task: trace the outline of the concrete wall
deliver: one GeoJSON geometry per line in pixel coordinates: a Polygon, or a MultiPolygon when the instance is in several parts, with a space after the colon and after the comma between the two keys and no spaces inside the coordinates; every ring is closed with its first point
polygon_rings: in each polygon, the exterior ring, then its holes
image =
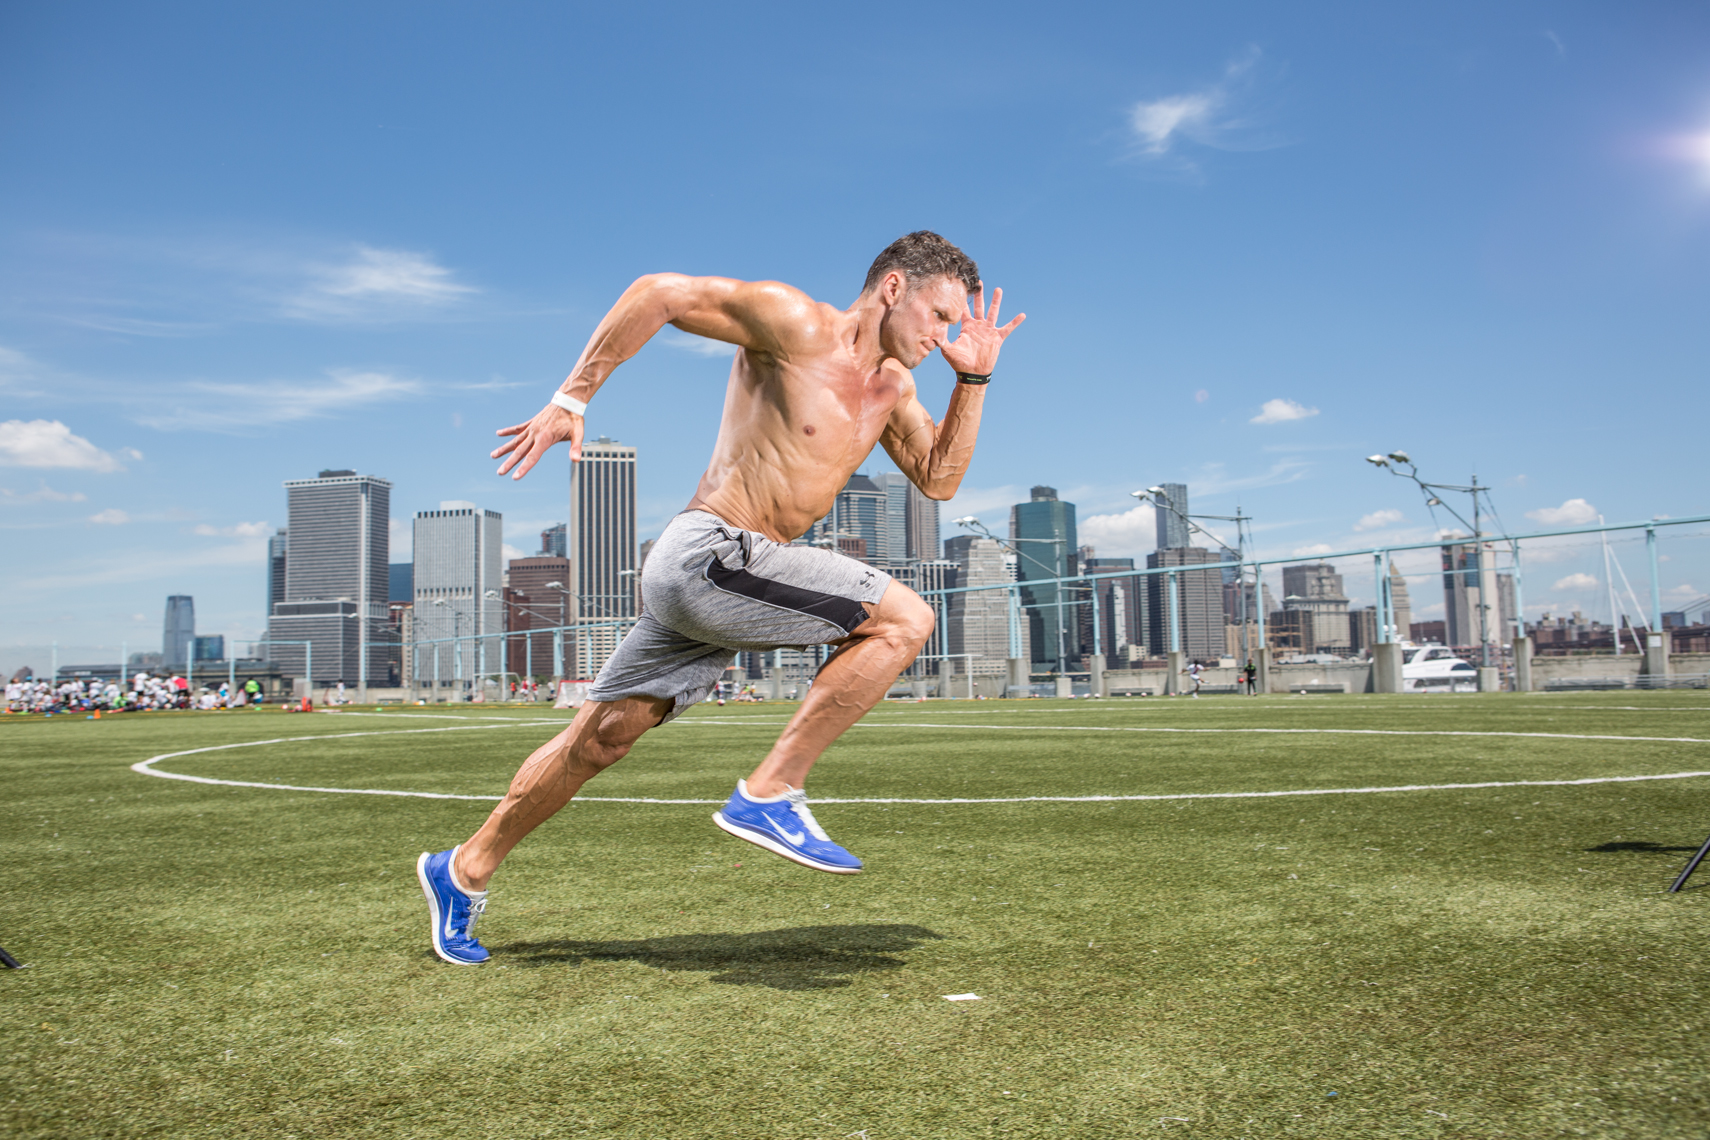
{"type": "MultiPolygon", "coordinates": [[[[1534,656],[1531,663],[1533,688],[1540,691],[1552,680],[1573,680],[1599,678],[1636,678],[1641,671],[1643,657],[1637,653],[1624,653],[1618,656],[1611,653],[1568,656],[1534,656]]],[[[1710,654],[1670,654],[1670,671],[1672,675],[1710,673],[1710,654]]]]}

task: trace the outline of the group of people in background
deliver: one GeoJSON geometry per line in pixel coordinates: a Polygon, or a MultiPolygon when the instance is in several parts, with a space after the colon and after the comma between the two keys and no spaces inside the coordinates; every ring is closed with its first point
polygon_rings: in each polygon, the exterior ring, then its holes
{"type": "Polygon", "coordinates": [[[254,678],[235,688],[225,682],[193,692],[187,677],[163,676],[140,672],[130,675],[122,685],[116,680],[76,679],[58,682],[33,678],[14,678],[4,688],[7,713],[40,713],[152,711],[171,709],[216,709],[258,706],[264,701],[260,684],[254,678]]]}

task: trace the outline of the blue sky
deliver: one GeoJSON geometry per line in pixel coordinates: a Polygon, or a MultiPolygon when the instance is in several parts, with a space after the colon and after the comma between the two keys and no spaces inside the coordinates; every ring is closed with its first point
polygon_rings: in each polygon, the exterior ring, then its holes
{"type": "MultiPolygon", "coordinates": [[[[1430,538],[1434,522],[1407,487],[1360,458],[1403,447],[1438,481],[1487,480],[1515,530],[1558,519],[1698,514],[1710,509],[1698,440],[1710,409],[1710,10],[1699,4],[994,5],[926,11],[919,6],[315,4],[4,5],[0,22],[0,668],[40,667],[57,637],[63,662],[157,645],[166,594],[194,594],[200,631],[254,638],[263,628],[263,534],[284,522],[283,480],[343,466],[393,479],[395,520],[454,497],[504,512],[509,543],[531,553],[540,527],[565,518],[566,459],[514,484],[493,474],[491,431],[537,410],[615,295],[638,274],[663,269],[790,281],[822,299],[847,305],[874,253],[902,231],[932,227],[965,247],[1029,322],[1006,347],[971,475],[944,518],[975,512],[995,527],[1030,484],[1050,483],[1079,504],[1082,535],[1105,555],[1145,554],[1152,529],[1127,492],[1160,481],[1187,481],[1200,511],[1254,514],[1267,555],[1430,538]]],[[[644,536],[684,505],[709,451],[729,361],[711,346],[668,331],[616,375],[590,411],[590,429],[639,446],[644,536]]],[[[1582,543],[1541,555],[1526,588],[1533,609],[1599,605],[1602,558],[1582,543]]],[[[1710,592],[1710,539],[1671,539],[1663,581],[1671,601],[1710,592]]],[[[916,372],[929,407],[948,398],[950,370],[935,357],[916,372]]],[[[1420,576],[1421,612],[1439,596],[1420,576]]]]}

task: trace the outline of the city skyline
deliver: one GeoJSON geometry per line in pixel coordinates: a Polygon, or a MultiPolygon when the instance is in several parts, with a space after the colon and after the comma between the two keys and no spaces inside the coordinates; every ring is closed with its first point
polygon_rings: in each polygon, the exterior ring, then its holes
{"type": "MultiPolygon", "coordinates": [[[[201,626],[245,641],[261,634],[267,610],[256,584],[283,516],[272,487],[321,465],[384,472],[401,490],[391,538],[403,557],[413,508],[458,498],[502,513],[507,544],[526,555],[563,512],[563,449],[520,483],[494,476],[493,431],[534,415],[628,282],[660,269],[788,281],[829,305],[849,305],[874,253],[902,232],[930,226],[965,248],[1029,323],[1007,346],[985,401],[979,449],[943,520],[974,514],[1002,534],[1002,511],[1042,483],[1078,504],[1080,539],[1101,557],[1146,557],[1157,519],[1128,493],[1166,481],[1186,486],[1200,510],[1254,515],[1256,553],[1272,557],[1430,539],[1454,520],[1362,457],[1404,448],[1431,480],[1488,482],[1508,531],[1701,512],[1705,503],[1686,448],[1663,445],[1635,465],[1603,425],[1698,423],[1710,408],[1700,322],[1710,291],[1710,112],[1701,95],[1706,9],[1446,4],[1419,11],[1297,12],[1243,0],[1224,9],[1047,11],[1002,4],[959,40],[970,68],[923,77],[873,25],[836,35],[826,12],[786,22],[674,5],[644,33],[614,14],[596,20],[612,49],[570,73],[551,64],[587,34],[587,12],[422,10],[404,40],[382,10],[346,12],[340,37],[319,36],[312,8],[115,10],[95,23],[54,5],[15,9],[0,40],[1,139],[11,160],[0,201],[0,570],[0,666],[44,662],[55,638],[81,655],[153,640],[162,597],[194,595],[201,626]],[[884,140],[894,179],[869,177],[882,124],[967,94],[967,73],[989,86],[993,112],[946,134],[884,140]],[[757,102],[730,78],[732,52],[779,59],[796,98],[757,102]],[[656,124],[707,89],[732,90],[735,111],[660,142],[656,124]],[[588,152],[608,156],[624,179],[579,177],[588,152]],[[774,175],[757,187],[741,155],[772,153],[774,175]],[[916,171],[979,169],[979,191],[916,171]],[[654,76],[620,106],[608,94],[654,76]]],[[[694,492],[721,414],[731,349],[668,328],[599,391],[586,427],[647,451],[636,485],[638,539],[652,537],[694,492]]],[[[1609,621],[1610,576],[1598,545],[1559,543],[1524,586],[1526,617],[1580,610],[1609,621]]],[[[1710,592],[1710,558],[1672,534],[1661,571],[1668,605],[1710,592]]],[[[914,373],[923,404],[941,416],[953,379],[936,355],[914,373]]],[[[1429,550],[1402,562],[1416,592],[1436,568],[1429,550]]],[[[1351,607],[1373,602],[1369,575],[1347,570],[1351,607]]],[[[881,453],[859,467],[871,478],[890,473],[881,453]]]]}

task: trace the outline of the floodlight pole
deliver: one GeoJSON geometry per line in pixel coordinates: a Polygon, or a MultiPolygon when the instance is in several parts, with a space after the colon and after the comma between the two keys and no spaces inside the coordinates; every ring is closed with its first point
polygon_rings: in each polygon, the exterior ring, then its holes
{"type": "MultiPolygon", "coordinates": [[[[1367,457],[1367,462],[1390,471],[1392,475],[1412,480],[1426,497],[1427,508],[1441,506],[1463,525],[1471,528],[1472,541],[1478,560],[1480,660],[1482,667],[1490,668],[1490,624],[1491,594],[1495,593],[1496,578],[1494,565],[1488,565],[1482,528],[1481,494],[1488,500],[1490,487],[1479,484],[1476,474],[1471,479],[1470,485],[1433,484],[1419,478],[1416,465],[1405,451],[1397,451],[1387,454],[1367,457]],[[1437,495],[1433,491],[1450,491],[1470,494],[1473,517],[1471,524],[1437,495]]],[[[1521,606],[1518,541],[1509,539],[1515,563],[1516,621],[1523,636],[1524,618],[1521,606]]]]}

